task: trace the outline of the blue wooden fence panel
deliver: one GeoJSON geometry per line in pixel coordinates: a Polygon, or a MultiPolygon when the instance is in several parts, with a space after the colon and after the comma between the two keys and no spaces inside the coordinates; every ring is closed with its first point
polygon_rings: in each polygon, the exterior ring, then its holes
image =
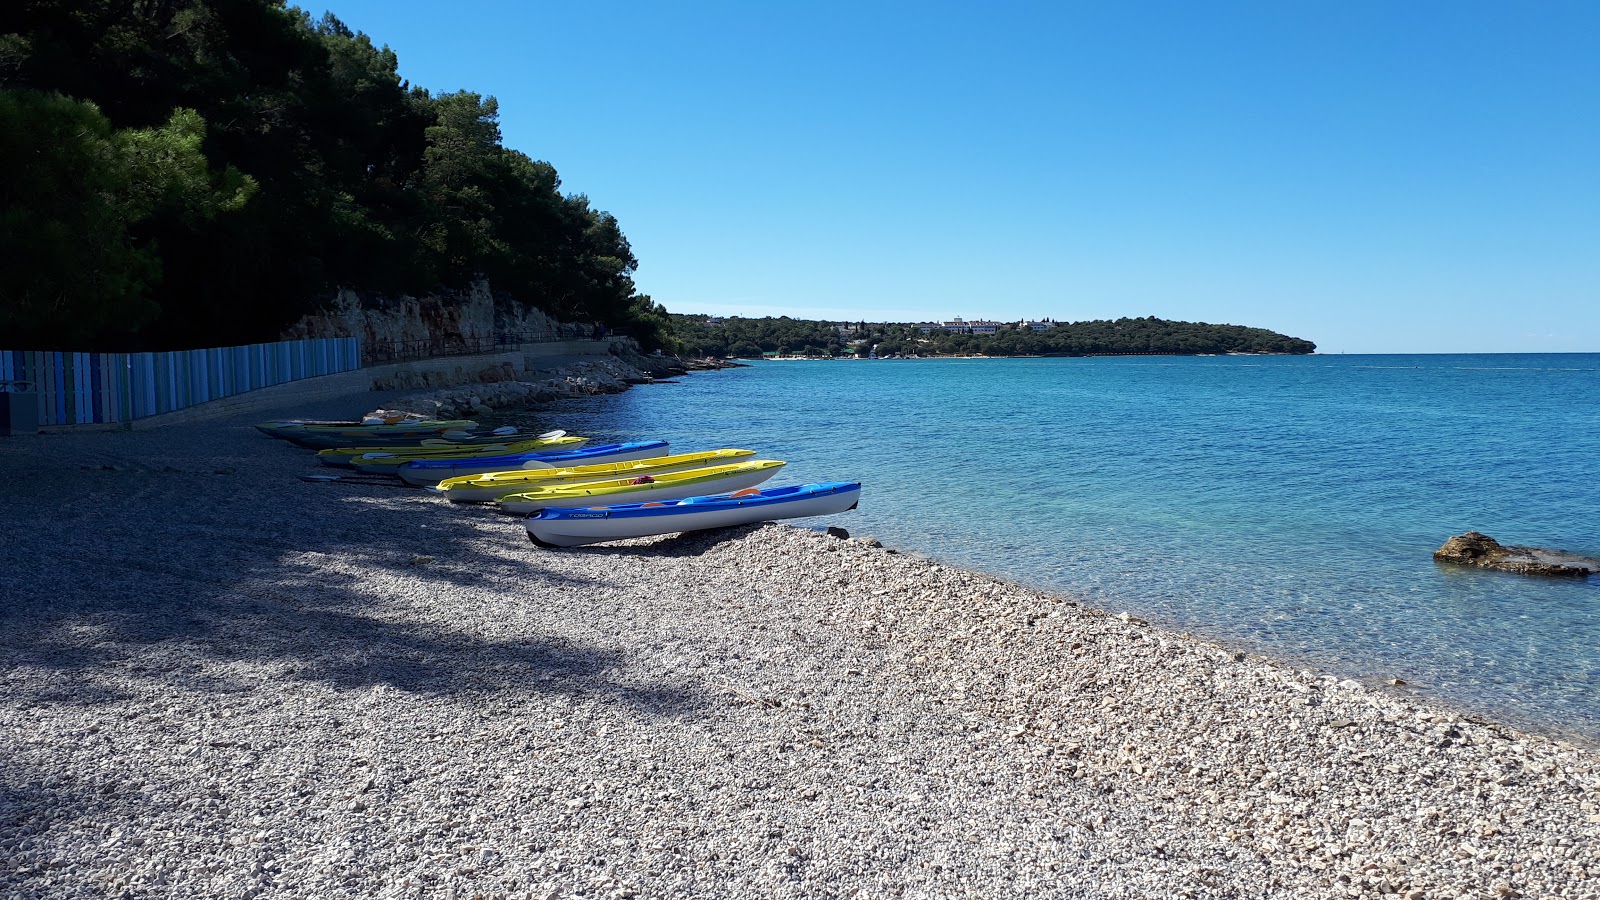
{"type": "Polygon", "coordinates": [[[74,353],[54,351],[0,351],[0,390],[6,382],[28,382],[39,396],[40,425],[59,425],[126,422],[285,382],[360,369],[361,355],[357,337],[290,341],[185,351],[142,353],[74,353]]]}

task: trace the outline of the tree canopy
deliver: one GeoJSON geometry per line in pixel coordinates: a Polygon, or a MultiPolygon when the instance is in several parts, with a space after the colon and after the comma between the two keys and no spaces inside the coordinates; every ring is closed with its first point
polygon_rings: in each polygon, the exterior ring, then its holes
{"type": "Polygon", "coordinates": [[[672,337],[685,352],[705,356],[754,358],[770,352],[815,356],[863,355],[938,356],[982,354],[992,356],[1068,356],[1126,354],[1192,355],[1234,353],[1270,353],[1303,354],[1316,350],[1312,342],[1253,327],[1172,321],[1153,317],[1057,323],[1043,332],[1005,327],[993,334],[950,333],[938,330],[923,334],[916,326],[902,323],[833,323],[784,317],[715,319],[704,315],[672,315],[672,337]]]}
{"type": "Polygon", "coordinates": [[[564,193],[555,167],[502,145],[496,99],[468,91],[434,94],[401,78],[395,53],[328,14],[318,21],[278,0],[17,0],[0,13],[0,237],[9,253],[0,281],[0,326],[11,345],[81,349],[190,346],[267,340],[341,288],[422,295],[487,277],[497,292],[562,319],[602,322],[657,341],[665,328],[664,311],[634,288],[635,258],[618,222],[579,193],[564,193]]]}

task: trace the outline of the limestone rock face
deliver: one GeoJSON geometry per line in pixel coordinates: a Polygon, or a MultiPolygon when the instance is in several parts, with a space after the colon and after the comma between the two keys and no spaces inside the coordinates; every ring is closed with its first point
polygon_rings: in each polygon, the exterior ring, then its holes
{"type": "Polygon", "coordinates": [[[306,316],[283,332],[282,339],[294,339],[359,336],[367,365],[396,357],[388,351],[407,345],[458,341],[468,344],[493,340],[497,334],[516,334],[525,342],[551,341],[586,337],[589,329],[581,324],[562,324],[536,310],[521,307],[506,296],[492,291],[488,282],[480,279],[468,288],[422,297],[380,295],[340,289],[318,313],[306,316]]]}
{"type": "Polygon", "coordinates": [[[1491,537],[1475,531],[1470,531],[1464,534],[1451,537],[1433,555],[1435,560],[1530,575],[1582,577],[1600,572],[1600,560],[1580,556],[1564,552],[1524,546],[1504,546],[1491,537]]]}

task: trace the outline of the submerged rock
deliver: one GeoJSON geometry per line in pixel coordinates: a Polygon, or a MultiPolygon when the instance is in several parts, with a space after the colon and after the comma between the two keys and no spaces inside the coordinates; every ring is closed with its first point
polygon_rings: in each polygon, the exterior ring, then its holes
{"type": "Polygon", "coordinates": [[[1438,561],[1531,575],[1552,576],[1585,576],[1600,572],[1600,560],[1563,552],[1523,546],[1503,546],[1491,537],[1475,531],[1451,537],[1432,557],[1438,561]]]}

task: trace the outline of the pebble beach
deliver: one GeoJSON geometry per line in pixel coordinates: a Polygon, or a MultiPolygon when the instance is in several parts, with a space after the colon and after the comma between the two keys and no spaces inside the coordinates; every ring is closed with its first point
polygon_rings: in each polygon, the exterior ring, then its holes
{"type": "MultiPolygon", "coordinates": [[[[143,431],[0,438],[0,583],[0,896],[9,898],[282,897],[552,898],[577,897],[1600,898],[1600,761],[1593,750],[1434,707],[1415,695],[1339,680],[854,537],[776,524],[553,551],[533,548],[517,520],[371,479],[312,484],[313,455],[250,428],[268,415],[143,431]]],[[[281,409],[280,415],[352,416],[382,403],[365,395],[325,409],[281,409]]]]}

